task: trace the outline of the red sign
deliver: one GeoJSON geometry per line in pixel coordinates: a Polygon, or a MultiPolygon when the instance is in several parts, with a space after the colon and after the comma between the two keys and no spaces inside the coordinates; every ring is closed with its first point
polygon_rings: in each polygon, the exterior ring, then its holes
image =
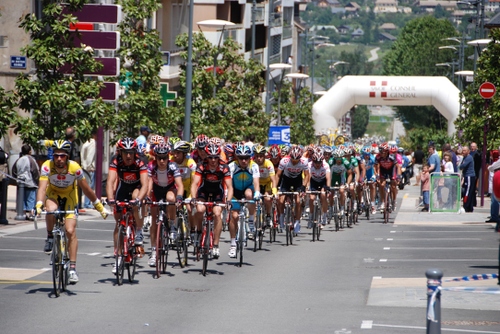
{"type": "Polygon", "coordinates": [[[490,99],[494,96],[496,92],[496,88],[495,85],[490,82],[485,82],[481,84],[479,88],[479,95],[485,99],[490,99]]]}
{"type": "Polygon", "coordinates": [[[122,19],[122,7],[118,5],[100,4],[85,4],[81,10],[74,12],[70,12],[68,4],[62,4],[63,8],[62,14],[70,14],[70,13],[78,19],[78,21],[114,24],[120,23],[122,19]]]}
{"type": "MultiPolygon", "coordinates": [[[[111,76],[115,77],[119,75],[120,69],[120,59],[116,57],[112,58],[104,58],[96,57],[95,60],[103,65],[102,69],[94,72],[85,72],[84,75],[89,76],[111,76]]],[[[66,63],[65,65],[59,68],[59,71],[65,74],[72,74],[72,64],[66,63]]]]}
{"type": "Polygon", "coordinates": [[[115,50],[119,49],[120,45],[120,36],[119,32],[93,31],[75,31],[70,34],[73,36],[73,45],[76,47],[81,47],[81,43],[91,47],[94,49],[111,50],[115,50]]]}

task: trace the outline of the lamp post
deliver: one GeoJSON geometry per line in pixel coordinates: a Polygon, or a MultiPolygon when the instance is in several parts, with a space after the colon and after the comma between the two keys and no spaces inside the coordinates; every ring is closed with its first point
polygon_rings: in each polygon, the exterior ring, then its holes
{"type": "Polygon", "coordinates": [[[183,140],[189,142],[190,138],[191,126],[190,126],[192,94],[192,53],[193,45],[192,47],[193,31],[193,22],[194,0],[189,0],[189,8],[188,31],[188,51],[186,67],[186,84],[185,107],[185,112],[183,132],[183,140]]]}
{"type": "Polygon", "coordinates": [[[460,64],[457,62],[455,62],[451,61],[453,62],[439,63],[435,64],[436,67],[451,67],[451,73],[448,74],[451,74],[451,80],[455,85],[455,66],[460,64]]]}
{"type": "Polygon", "coordinates": [[[333,73],[337,73],[336,66],[339,65],[349,64],[349,62],[342,61],[328,60],[327,59],[327,63],[332,63],[329,66],[330,73],[333,78],[332,78],[330,87],[332,87],[337,81],[335,77],[336,76],[333,76],[333,73]]]}
{"type": "Polygon", "coordinates": [[[294,86],[294,92],[295,104],[299,104],[299,94],[302,87],[301,86],[302,81],[305,81],[308,77],[309,79],[309,75],[302,73],[290,73],[286,75],[287,78],[291,78],[293,80],[294,86]]]}
{"type": "Polygon", "coordinates": [[[289,64],[280,63],[270,64],[269,67],[272,70],[278,69],[281,70],[280,77],[280,79],[278,89],[278,108],[277,123],[278,127],[281,123],[281,109],[280,111],[281,103],[281,94],[282,82],[284,78],[284,73],[286,69],[289,69],[293,66],[289,64]]]}
{"type": "MultiPolygon", "coordinates": [[[[214,55],[214,59],[213,72],[214,79],[216,79],[216,74],[217,60],[219,53],[220,46],[224,32],[226,26],[234,26],[235,24],[229,21],[214,19],[212,20],[206,20],[197,22],[197,24],[200,28],[200,31],[202,26],[204,27],[215,28],[221,28],[221,31],[216,51],[214,55]]],[[[213,98],[215,98],[217,85],[214,85],[213,92],[213,98]]]]}
{"type": "Polygon", "coordinates": [[[315,55],[316,39],[329,40],[329,38],[325,36],[317,35],[310,37],[310,42],[308,42],[308,44],[312,44],[312,48],[311,49],[312,53],[311,66],[311,93],[314,94],[314,75],[315,77],[314,69],[315,55]]]}

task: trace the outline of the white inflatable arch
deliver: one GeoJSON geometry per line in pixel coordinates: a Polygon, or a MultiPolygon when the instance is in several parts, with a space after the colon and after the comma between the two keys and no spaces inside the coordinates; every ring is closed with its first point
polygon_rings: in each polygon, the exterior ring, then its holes
{"type": "Polygon", "coordinates": [[[460,108],[459,90],[447,77],[420,77],[398,76],[344,76],[313,105],[312,113],[316,134],[324,133],[325,130],[337,128],[339,119],[355,105],[382,105],[405,106],[414,106],[433,105],[448,121],[448,135],[453,135],[455,131],[454,121],[458,116],[460,108]]]}

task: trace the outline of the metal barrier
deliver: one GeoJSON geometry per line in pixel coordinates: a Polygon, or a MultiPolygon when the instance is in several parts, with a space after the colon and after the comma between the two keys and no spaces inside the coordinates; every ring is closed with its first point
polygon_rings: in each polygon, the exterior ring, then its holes
{"type": "Polygon", "coordinates": [[[460,175],[457,173],[443,173],[437,172],[435,173],[431,173],[430,188],[430,212],[459,212],[461,207],[460,202],[461,198],[460,175]]]}

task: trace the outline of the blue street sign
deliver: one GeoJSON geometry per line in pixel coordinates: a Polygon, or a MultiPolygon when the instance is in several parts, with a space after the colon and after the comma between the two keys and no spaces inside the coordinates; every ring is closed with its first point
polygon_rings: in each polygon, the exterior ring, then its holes
{"type": "Polygon", "coordinates": [[[290,126],[271,126],[269,130],[268,140],[268,144],[270,145],[277,144],[290,144],[290,126]]]}
{"type": "Polygon", "coordinates": [[[26,69],[26,67],[27,61],[25,56],[11,56],[10,59],[10,68],[13,69],[26,69]]]}

